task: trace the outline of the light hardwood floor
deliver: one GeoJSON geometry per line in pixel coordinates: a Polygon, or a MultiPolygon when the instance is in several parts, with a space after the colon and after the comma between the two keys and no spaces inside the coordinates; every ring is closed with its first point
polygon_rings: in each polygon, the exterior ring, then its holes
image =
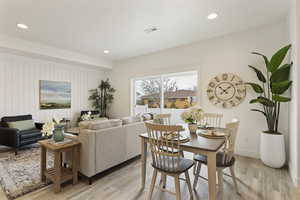
{"type": "MultiPolygon", "coordinates": [[[[145,190],[140,191],[140,160],[136,160],[130,164],[114,172],[95,181],[91,186],[87,184],[87,180],[82,180],[76,185],[69,184],[61,188],[62,192],[58,194],[53,194],[52,185],[18,198],[18,200],[104,200],[138,200],[146,198],[150,183],[150,178],[152,174],[152,168],[149,162],[147,169],[147,182],[145,190]]],[[[224,190],[225,200],[293,200],[300,199],[300,195],[293,186],[287,170],[285,169],[278,170],[269,168],[263,165],[259,160],[243,157],[237,157],[236,172],[238,179],[238,184],[241,195],[235,195],[233,184],[231,178],[224,176],[224,190]]],[[[203,200],[207,199],[207,194],[208,186],[206,181],[200,179],[198,185],[197,189],[194,193],[194,199],[199,200],[203,200]]],[[[154,189],[153,200],[167,200],[176,199],[173,195],[154,189]]],[[[187,185],[181,181],[182,199],[185,200],[189,199],[189,194],[187,185]]],[[[174,181],[168,178],[167,187],[174,191],[174,181]]],[[[6,200],[6,197],[0,189],[0,200],[6,200]]],[[[205,176],[206,168],[203,167],[201,175],[205,176]]],[[[190,175],[193,179],[192,170],[190,170],[190,175]]],[[[186,155],[189,157],[192,155],[186,155]]]]}

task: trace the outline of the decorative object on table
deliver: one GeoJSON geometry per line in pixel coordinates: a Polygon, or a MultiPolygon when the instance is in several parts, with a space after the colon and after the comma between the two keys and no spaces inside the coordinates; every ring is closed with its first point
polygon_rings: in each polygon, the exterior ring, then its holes
{"type": "Polygon", "coordinates": [[[185,123],[188,123],[188,128],[189,126],[190,133],[196,133],[198,127],[197,122],[200,122],[203,117],[203,113],[204,113],[202,109],[195,107],[183,112],[181,115],[182,121],[183,119],[185,123]]]}
{"type": "MultiPolygon", "coordinates": [[[[19,152],[19,153],[16,157],[13,152],[10,152],[1,157],[0,162],[0,185],[3,191],[8,199],[15,199],[28,193],[39,189],[50,184],[46,182],[41,182],[40,177],[40,145],[36,144],[32,144],[23,148],[19,152]]],[[[53,167],[53,156],[52,152],[48,152],[47,155],[48,160],[47,161],[47,167],[49,168],[53,167]]]]}
{"type": "Polygon", "coordinates": [[[172,141],[180,140],[181,143],[184,143],[189,141],[190,140],[189,137],[188,137],[184,135],[179,134],[179,137],[177,132],[173,132],[163,135],[161,139],[167,140],[171,140],[169,141],[174,140],[172,141]]]}
{"type": "Polygon", "coordinates": [[[43,137],[48,138],[52,137],[54,129],[54,123],[55,122],[52,121],[48,122],[44,123],[44,124],[41,131],[43,135],[43,137]]]}
{"type": "Polygon", "coordinates": [[[265,118],[268,126],[268,130],[262,132],[261,136],[260,149],[260,157],[264,164],[271,167],[276,168],[280,168],[285,164],[286,158],[284,138],[284,135],[280,133],[278,129],[280,113],[280,109],[281,103],[289,102],[291,98],[282,95],[292,86],[292,81],[289,80],[290,70],[293,64],[293,63],[282,64],[283,61],[291,47],[291,45],[287,45],[275,53],[270,60],[262,54],[255,52],[251,53],[260,56],[264,59],[266,71],[265,75],[260,69],[259,69],[250,65],[249,66],[256,74],[260,84],[249,82],[245,84],[250,85],[257,95],[258,97],[250,101],[250,104],[259,104],[263,109],[251,109],[254,111],[261,113],[265,118]],[[274,152],[276,152],[276,156],[274,156],[274,152]]]}
{"type": "Polygon", "coordinates": [[[40,109],[67,109],[71,108],[71,83],[69,82],[49,81],[47,80],[40,80],[40,109]]]}
{"type": "Polygon", "coordinates": [[[41,176],[41,181],[44,182],[48,179],[49,179],[53,182],[54,192],[57,193],[61,191],[61,183],[62,183],[72,179],[74,185],[78,182],[79,160],[79,151],[81,143],[76,140],[72,140],[72,141],[65,144],[57,145],[51,143],[50,144],[48,140],[41,140],[43,141],[39,141],[39,143],[41,147],[41,171],[40,178],[41,176]],[[71,151],[72,159],[71,157],[72,163],[72,168],[63,167],[62,162],[62,154],[68,152],[66,151],[71,151]],[[46,167],[47,159],[47,151],[52,151],[54,155],[54,164],[53,168],[48,168],[46,167]]]}
{"type": "Polygon", "coordinates": [[[210,128],[201,129],[199,130],[199,134],[200,136],[213,139],[224,138],[229,134],[227,129],[223,128],[219,128],[209,127],[210,128]]]}
{"type": "Polygon", "coordinates": [[[210,102],[215,105],[219,107],[226,108],[231,108],[237,106],[245,99],[246,93],[246,88],[241,78],[238,76],[234,74],[230,73],[222,73],[210,80],[207,90],[207,95],[210,102]]]}
{"type": "Polygon", "coordinates": [[[92,105],[95,109],[100,111],[100,117],[108,117],[107,114],[108,108],[109,110],[109,106],[113,101],[114,97],[113,95],[115,91],[115,90],[111,85],[109,79],[108,79],[105,81],[102,80],[100,86],[99,84],[98,88],[90,90],[91,94],[89,98],[90,101],[92,101],[92,105]]]}
{"type": "Polygon", "coordinates": [[[49,137],[49,136],[53,135],[53,139],[55,142],[59,142],[64,140],[64,127],[61,123],[60,124],[61,120],[54,117],[51,122],[47,122],[43,125],[43,129],[42,132],[45,137],[49,137]]]}

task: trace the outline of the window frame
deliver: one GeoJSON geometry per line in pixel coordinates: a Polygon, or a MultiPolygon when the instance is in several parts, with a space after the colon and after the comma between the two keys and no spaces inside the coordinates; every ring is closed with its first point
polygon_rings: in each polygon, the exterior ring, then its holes
{"type": "MultiPolygon", "coordinates": [[[[198,105],[200,101],[200,93],[199,80],[200,74],[199,76],[199,71],[193,70],[195,71],[186,71],[173,73],[169,73],[163,74],[153,75],[141,77],[131,78],[130,83],[130,99],[131,97],[130,104],[130,112],[131,116],[135,115],[134,108],[135,110],[136,102],[136,90],[135,83],[136,81],[152,79],[160,79],[161,86],[163,86],[163,84],[164,78],[169,77],[181,76],[188,75],[197,75],[197,84],[196,82],[197,88],[197,93],[198,105]]],[[[164,107],[164,88],[162,88],[161,91],[161,96],[160,109],[160,113],[163,113],[164,107]]]]}

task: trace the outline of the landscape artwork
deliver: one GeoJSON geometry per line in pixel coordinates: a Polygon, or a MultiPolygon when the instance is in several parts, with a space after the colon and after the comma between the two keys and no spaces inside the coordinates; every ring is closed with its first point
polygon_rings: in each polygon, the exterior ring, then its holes
{"type": "Polygon", "coordinates": [[[71,83],[69,82],[47,81],[49,80],[40,80],[40,109],[67,109],[71,108],[71,83]]]}

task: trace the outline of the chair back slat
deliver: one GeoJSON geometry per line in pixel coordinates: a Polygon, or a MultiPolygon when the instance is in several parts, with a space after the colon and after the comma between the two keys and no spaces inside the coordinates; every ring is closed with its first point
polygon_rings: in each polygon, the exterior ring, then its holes
{"type": "Polygon", "coordinates": [[[200,125],[204,126],[217,127],[221,127],[222,117],[223,119],[223,114],[213,113],[204,113],[203,118],[200,122],[200,125]]]}
{"type": "Polygon", "coordinates": [[[178,126],[164,125],[145,122],[148,134],[150,147],[152,158],[152,164],[156,167],[160,168],[164,168],[169,171],[174,171],[174,172],[178,171],[179,164],[181,156],[179,149],[180,149],[180,131],[182,131],[182,126],[178,126]]]}
{"type": "Polygon", "coordinates": [[[163,123],[160,124],[169,125],[170,125],[171,121],[171,114],[157,114],[154,116],[154,120],[159,120],[163,123]]]}
{"type": "Polygon", "coordinates": [[[226,124],[226,128],[228,129],[230,134],[227,137],[226,135],[226,140],[223,151],[224,151],[225,158],[223,158],[223,162],[230,162],[232,158],[234,155],[236,140],[238,132],[239,124],[239,120],[235,119],[233,119],[232,122],[226,124]]]}

